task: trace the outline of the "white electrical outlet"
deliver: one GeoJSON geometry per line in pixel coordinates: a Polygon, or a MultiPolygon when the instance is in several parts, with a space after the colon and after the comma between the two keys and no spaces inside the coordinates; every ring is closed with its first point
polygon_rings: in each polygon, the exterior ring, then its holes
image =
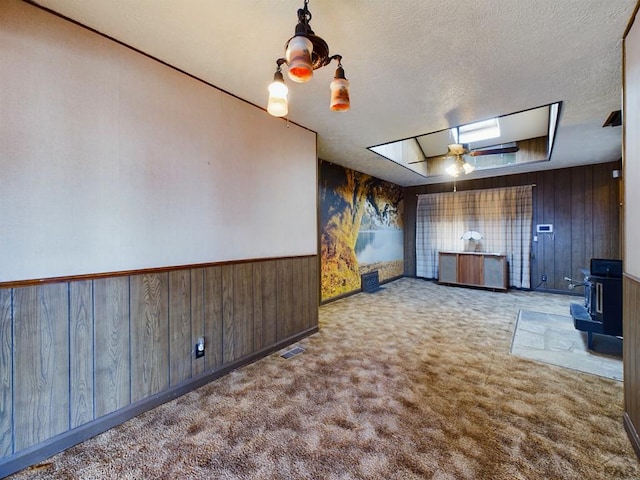
{"type": "Polygon", "coordinates": [[[204,356],[205,352],[205,341],[204,337],[199,337],[196,344],[195,349],[195,354],[196,358],[200,358],[204,356]]]}

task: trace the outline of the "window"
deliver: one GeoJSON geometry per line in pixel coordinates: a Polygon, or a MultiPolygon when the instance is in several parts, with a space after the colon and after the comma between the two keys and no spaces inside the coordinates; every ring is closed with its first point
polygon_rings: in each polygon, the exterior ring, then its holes
{"type": "Polygon", "coordinates": [[[497,118],[490,119],[460,126],[459,131],[460,137],[457,143],[465,143],[465,144],[492,139],[500,137],[500,126],[497,118]]]}

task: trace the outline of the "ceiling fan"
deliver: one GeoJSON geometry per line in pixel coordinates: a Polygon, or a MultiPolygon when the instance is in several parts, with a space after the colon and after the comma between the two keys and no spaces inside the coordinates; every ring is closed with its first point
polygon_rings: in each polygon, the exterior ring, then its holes
{"type": "Polygon", "coordinates": [[[459,177],[462,173],[469,174],[475,170],[475,166],[464,159],[464,155],[468,155],[474,157],[488,155],[495,155],[507,153],[516,153],[520,148],[516,146],[498,147],[498,146],[486,149],[470,150],[468,144],[455,143],[448,145],[448,149],[447,158],[453,158],[453,162],[447,167],[446,172],[453,177],[459,177]]]}
{"type": "Polygon", "coordinates": [[[516,153],[520,148],[514,143],[510,145],[508,144],[504,146],[496,145],[489,147],[479,148],[474,150],[470,149],[468,143],[454,143],[447,145],[447,153],[443,155],[438,155],[431,157],[426,157],[422,160],[418,160],[414,162],[409,162],[409,164],[426,162],[436,160],[443,160],[447,158],[453,158],[457,163],[464,162],[464,156],[467,155],[471,157],[480,157],[486,155],[499,155],[507,153],[516,153]]]}

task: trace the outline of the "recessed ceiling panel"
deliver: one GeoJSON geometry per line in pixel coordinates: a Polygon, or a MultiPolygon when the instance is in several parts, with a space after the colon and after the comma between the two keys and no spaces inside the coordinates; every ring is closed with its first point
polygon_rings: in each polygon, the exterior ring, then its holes
{"type": "MultiPolygon", "coordinates": [[[[464,157],[475,169],[483,170],[534,162],[548,160],[552,147],[560,103],[556,103],[498,117],[491,122],[492,132],[491,138],[482,139],[464,144],[464,157]]],[[[464,127],[472,124],[466,124],[368,148],[389,160],[405,166],[423,175],[432,176],[444,174],[448,165],[455,160],[451,155],[449,145],[459,143],[459,136],[464,142],[464,127]]],[[[485,122],[489,119],[484,119],[474,123],[485,122]]],[[[472,135],[479,132],[474,129],[466,129],[473,130],[472,135]]]]}

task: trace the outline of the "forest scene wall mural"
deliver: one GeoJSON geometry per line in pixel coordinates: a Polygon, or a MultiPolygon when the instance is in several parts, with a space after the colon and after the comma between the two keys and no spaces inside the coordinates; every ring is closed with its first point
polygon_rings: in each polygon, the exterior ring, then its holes
{"type": "Polygon", "coordinates": [[[400,186],[378,179],[369,175],[326,162],[320,160],[319,173],[320,240],[321,256],[321,299],[325,300],[360,290],[362,274],[377,271],[381,282],[404,275],[403,236],[403,211],[402,190],[400,186]]]}

